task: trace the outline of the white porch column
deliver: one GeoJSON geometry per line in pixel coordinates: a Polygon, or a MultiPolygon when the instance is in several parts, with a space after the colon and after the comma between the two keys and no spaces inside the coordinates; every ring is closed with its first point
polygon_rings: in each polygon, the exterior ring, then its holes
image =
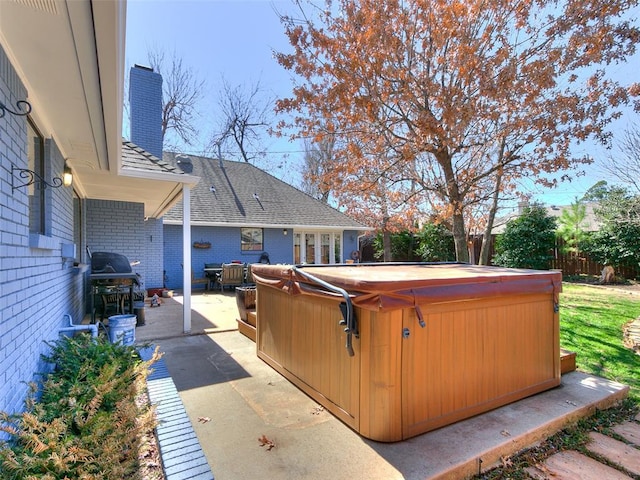
{"type": "Polygon", "coordinates": [[[183,202],[183,331],[186,335],[191,332],[191,239],[190,216],[190,189],[185,183],[183,186],[183,194],[182,198],[183,202]]]}

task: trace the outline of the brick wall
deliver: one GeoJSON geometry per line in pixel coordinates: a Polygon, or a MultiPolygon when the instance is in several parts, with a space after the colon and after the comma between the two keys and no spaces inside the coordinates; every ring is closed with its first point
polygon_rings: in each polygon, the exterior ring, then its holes
{"type": "MultiPolygon", "coordinates": [[[[72,190],[68,188],[47,189],[46,235],[33,236],[29,234],[29,201],[27,188],[11,189],[11,167],[27,168],[26,145],[26,119],[7,113],[0,121],[0,411],[15,412],[22,410],[28,387],[25,383],[39,379],[37,373],[45,371],[47,367],[39,357],[49,350],[45,342],[50,342],[58,338],[58,330],[64,323],[63,314],[72,314],[77,321],[83,310],[83,276],[62,260],[60,244],[73,242],[73,209],[72,190]]],[[[0,46],[0,101],[12,107],[19,100],[28,99],[26,89],[0,46]]],[[[46,139],[45,163],[47,178],[61,175],[65,161],[53,140],[46,139]]]]}
{"type": "Polygon", "coordinates": [[[114,252],[126,256],[130,262],[140,261],[139,265],[133,266],[132,270],[141,275],[143,282],[147,283],[147,270],[149,266],[146,260],[146,231],[144,219],[144,204],[105,200],[87,199],[86,204],[86,225],[87,233],[86,238],[87,246],[94,252],[114,252]]]}

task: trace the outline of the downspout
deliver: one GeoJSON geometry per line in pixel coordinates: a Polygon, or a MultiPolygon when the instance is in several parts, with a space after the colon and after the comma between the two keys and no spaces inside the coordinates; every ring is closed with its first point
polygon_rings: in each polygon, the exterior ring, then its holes
{"type": "Polygon", "coordinates": [[[77,325],[73,324],[72,318],[70,314],[65,314],[64,317],[68,318],[69,325],[68,327],[64,327],[59,330],[59,333],[69,333],[81,331],[91,331],[91,336],[96,339],[98,335],[98,324],[83,324],[77,325]]]}

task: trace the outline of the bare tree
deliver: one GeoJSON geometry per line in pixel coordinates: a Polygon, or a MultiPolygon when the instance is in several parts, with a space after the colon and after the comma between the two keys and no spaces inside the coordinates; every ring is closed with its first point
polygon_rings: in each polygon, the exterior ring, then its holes
{"type": "Polygon", "coordinates": [[[331,191],[331,187],[323,180],[326,168],[331,168],[331,164],[333,157],[333,150],[335,142],[335,137],[324,137],[318,141],[304,140],[304,147],[305,150],[304,159],[302,187],[303,191],[325,203],[328,202],[331,191]]]}
{"type": "Polygon", "coordinates": [[[617,151],[615,156],[611,155],[606,158],[603,162],[602,168],[607,174],[611,175],[623,184],[628,186],[637,193],[640,193],[640,124],[635,123],[629,126],[624,132],[621,139],[617,143],[617,151]]]}
{"type": "Polygon", "coordinates": [[[198,79],[194,71],[184,65],[182,59],[174,52],[169,60],[165,62],[165,52],[153,50],[148,53],[148,59],[151,67],[163,76],[163,97],[162,126],[163,144],[165,148],[175,148],[177,139],[188,145],[197,137],[198,133],[195,123],[198,102],[202,100],[206,81],[198,79]],[[175,133],[177,138],[169,140],[171,132],[175,133]]]}
{"type": "Polygon", "coordinates": [[[223,78],[223,84],[218,103],[221,116],[221,124],[218,130],[212,137],[208,149],[211,150],[215,147],[219,150],[223,144],[234,154],[238,155],[246,162],[250,162],[257,157],[266,155],[262,140],[270,127],[270,113],[273,107],[273,100],[266,96],[259,82],[247,88],[241,85],[233,87],[223,78]]]}

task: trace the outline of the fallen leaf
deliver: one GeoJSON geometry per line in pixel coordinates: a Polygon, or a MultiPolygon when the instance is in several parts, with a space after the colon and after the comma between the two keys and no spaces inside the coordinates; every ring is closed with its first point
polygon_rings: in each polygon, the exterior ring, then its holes
{"type": "Polygon", "coordinates": [[[267,446],[266,450],[269,451],[273,448],[275,447],[275,443],[271,440],[266,437],[267,436],[263,434],[261,438],[258,439],[259,442],[261,447],[267,446]]]}
{"type": "Polygon", "coordinates": [[[211,421],[212,420],[208,417],[198,417],[198,422],[202,423],[206,423],[211,421]]]}
{"type": "Polygon", "coordinates": [[[503,430],[500,432],[503,436],[508,437],[512,435],[507,431],[507,430],[503,430]]]}
{"type": "Polygon", "coordinates": [[[323,406],[318,406],[314,408],[315,409],[311,412],[312,414],[313,415],[318,415],[325,410],[323,406]]]}
{"type": "Polygon", "coordinates": [[[534,466],[543,473],[554,476],[556,474],[548,468],[545,464],[539,463],[534,466]]]}

